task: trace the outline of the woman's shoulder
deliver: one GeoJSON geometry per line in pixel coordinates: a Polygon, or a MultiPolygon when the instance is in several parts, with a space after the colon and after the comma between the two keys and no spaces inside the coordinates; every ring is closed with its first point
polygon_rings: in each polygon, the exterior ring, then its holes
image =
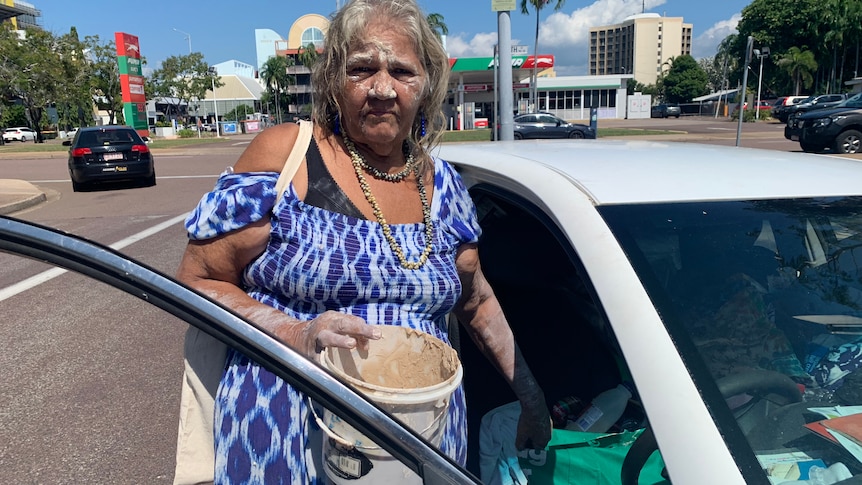
{"type": "Polygon", "coordinates": [[[296,141],[299,131],[299,126],[294,123],[284,123],[267,128],[256,136],[240,156],[234,167],[234,172],[280,172],[296,141]]]}

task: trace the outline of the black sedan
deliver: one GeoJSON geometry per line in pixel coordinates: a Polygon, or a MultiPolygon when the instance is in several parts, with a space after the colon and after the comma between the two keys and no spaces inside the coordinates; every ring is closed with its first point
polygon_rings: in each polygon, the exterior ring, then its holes
{"type": "Polygon", "coordinates": [[[132,127],[116,125],[81,128],[72,140],[63,141],[63,145],[69,146],[68,168],[74,191],[80,191],[97,182],[114,181],[142,181],[144,185],[151,186],[157,184],[152,154],[145,140],[132,127]]]}
{"type": "Polygon", "coordinates": [[[520,114],[514,118],[514,139],[518,140],[525,139],[545,139],[560,138],[583,139],[596,139],[596,132],[587,125],[572,123],[566,121],[553,115],[545,113],[520,114]]]}

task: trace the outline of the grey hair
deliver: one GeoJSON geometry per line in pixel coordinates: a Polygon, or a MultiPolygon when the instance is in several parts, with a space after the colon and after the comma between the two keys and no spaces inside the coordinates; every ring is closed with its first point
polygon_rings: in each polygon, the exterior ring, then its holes
{"type": "Polygon", "coordinates": [[[429,25],[425,15],[415,0],[353,0],[334,15],[328,28],[322,54],[313,66],[312,83],[315,102],[312,111],[312,120],[331,134],[336,131],[335,123],[341,112],[340,97],[347,80],[346,63],[349,50],[363,40],[368,25],[376,18],[383,18],[394,28],[400,29],[410,38],[414,40],[414,47],[419,58],[423,63],[427,76],[426,85],[420,102],[419,115],[413,122],[409,137],[410,144],[418,160],[425,160],[423,149],[430,149],[440,142],[446,126],[446,119],[442,110],[443,103],[447,95],[450,68],[448,57],[439,39],[429,25]],[[425,136],[421,135],[423,118],[425,126],[425,136]]]}

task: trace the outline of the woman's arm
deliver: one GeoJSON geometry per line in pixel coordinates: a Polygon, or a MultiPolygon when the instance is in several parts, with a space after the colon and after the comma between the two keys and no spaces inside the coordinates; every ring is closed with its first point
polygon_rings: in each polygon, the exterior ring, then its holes
{"type": "MultiPolygon", "coordinates": [[[[204,240],[192,240],[188,244],[177,272],[178,279],[235,311],[306,355],[310,356],[329,346],[349,348],[364,344],[366,338],[379,338],[379,331],[368,325],[361,318],[337,312],[326,312],[310,322],[299,321],[272,307],[261,303],[247,295],[241,288],[241,276],[246,267],[265,250],[269,239],[270,219],[265,217],[259,221],[220,236],[204,240]]],[[[297,125],[288,124],[270,128],[258,135],[240,157],[235,167],[235,172],[271,171],[279,172],[297,137],[298,129],[297,125]]]]}
{"type": "Polygon", "coordinates": [[[516,445],[518,449],[530,448],[543,449],[551,438],[551,422],[543,392],[528,367],[518,347],[498,301],[481,270],[476,244],[467,244],[460,247],[455,261],[463,287],[463,294],[454,311],[478,347],[503,376],[513,390],[520,402],[522,410],[518,426],[516,445]]]}

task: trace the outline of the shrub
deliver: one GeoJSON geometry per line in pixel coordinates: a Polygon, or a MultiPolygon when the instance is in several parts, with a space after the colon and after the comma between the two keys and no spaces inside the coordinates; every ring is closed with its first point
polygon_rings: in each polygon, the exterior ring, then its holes
{"type": "Polygon", "coordinates": [[[177,133],[180,138],[190,138],[198,135],[196,130],[186,129],[182,129],[177,132],[177,133]]]}

